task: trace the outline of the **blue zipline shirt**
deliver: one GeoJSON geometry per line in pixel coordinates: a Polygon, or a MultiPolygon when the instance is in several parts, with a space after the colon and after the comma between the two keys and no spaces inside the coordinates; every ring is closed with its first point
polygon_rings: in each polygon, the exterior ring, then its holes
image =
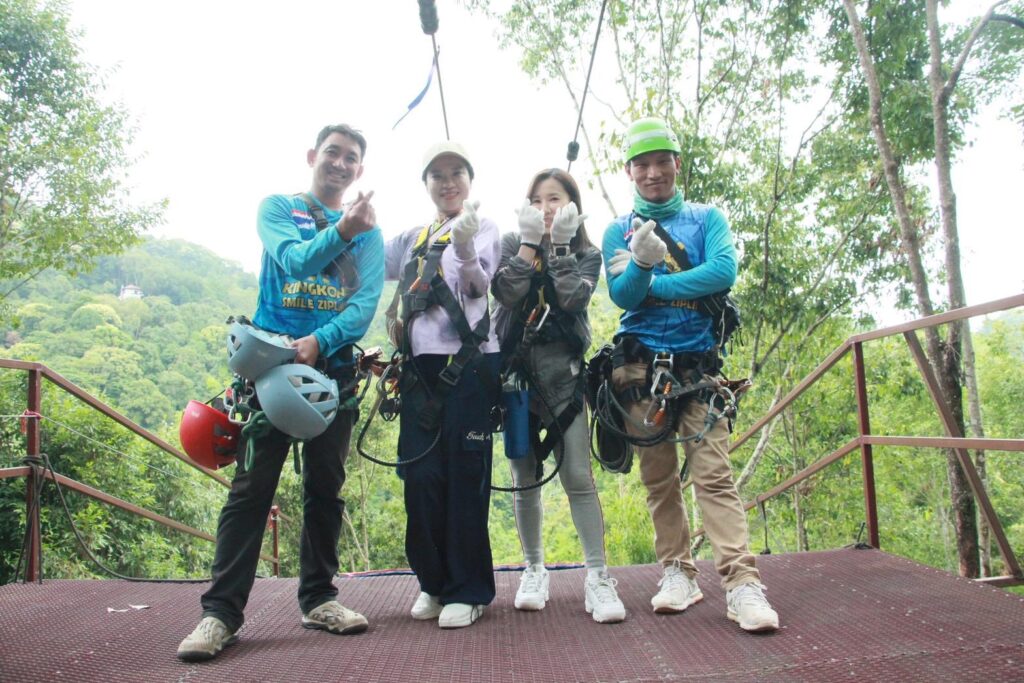
{"type": "MultiPolygon", "coordinates": [[[[675,353],[708,351],[714,347],[711,318],[693,309],[693,299],[726,289],[735,283],[737,271],[737,259],[732,235],[725,217],[717,208],[685,202],[681,210],[669,218],[659,221],[673,240],[684,248],[692,266],[690,270],[682,271],[670,254],[651,270],[644,270],[631,260],[623,273],[607,276],[610,297],[624,312],[620,318],[619,335],[633,335],[651,351],[675,353]]],[[[606,268],[616,249],[628,249],[633,235],[632,224],[635,212],[615,220],[605,231],[602,248],[606,268]]]]}
{"type": "Polygon", "coordinates": [[[333,356],[343,347],[358,342],[366,332],[374,316],[383,287],[384,265],[383,240],[379,225],[349,241],[343,240],[335,226],[344,214],[321,205],[329,226],[318,233],[314,220],[301,196],[270,195],[259,206],[257,229],[263,246],[257,307],[253,322],[262,329],[298,338],[313,334],[319,343],[320,355],[328,360],[328,367],[340,366],[341,361],[333,356]],[[354,262],[356,276],[345,282],[331,263],[344,254],[354,262]]]}

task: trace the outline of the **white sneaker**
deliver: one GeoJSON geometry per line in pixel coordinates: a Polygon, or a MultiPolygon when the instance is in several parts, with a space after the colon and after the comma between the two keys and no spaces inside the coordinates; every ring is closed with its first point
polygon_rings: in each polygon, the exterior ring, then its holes
{"type": "Polygon", "coordinates": [[[549,579],[548,572],[544,566],[540,564],[528,565],[523,572],[514,602],[515,609],[530,611],[536,611],[544,608],[549,597],[549,579]]]}
{"type": "Polygon", "coordinates": [[[652,607],[656,613],[676,613],[684,611],[689,606],[703,600],[703,595],[695,580],[687,575],[676,563],[664,568],[663,576],[658,583],[660,590],[651,600],[652,607]]]}
{"type": "Polygon", "coordinates": [[[410,612],[412,618],[416,620],[427,620],[437,618],[441,613],[443,606],[436,597],[432,596],[425,592],[420,592],[410,612]]]}
{"type": "Polygon", "coordinates": [[[331,600],[320,605],[303,615],[301,622],[304,628],[324,630],[331,633],[345,635],[359,633],[366,631],[368,627],[368,621],[364,616],[345,607],[335,600],[331,600]]]}
{"type": "Polygon", "coordinates": [[[726,593],[728,618],[736,622],[746,631],[773,631],[779,629],[779,620],[777,612],[771,607],[764,594],[765,587],[758,583],[744,583],[726,593]]]}
{"type": "Polygon", "coordinates": [[[438,621],[439,626],[446,629],[467,627],[473,624],[484,612],[484,605],[473,605],[462,603],[451,603],[444,606],[440,613],[438,621]]]}
{"type": "Polygon", "coordinates": [[[184,661],[201,661],[211,659],[217,655],[225,646],[235,642],[237,638],[220,619],[213,617],[204,617],[192,633],[183,640],[177,650],[177,656],[184,661]]]}
{"type": "Polygon", "coordinates": [[[585,608],[587,612],[592,614],[594,620],[599,623],[616,623],[624,620],[626,613],[625,607],[619,598],[615,589],[618,580],[609,577],[606,572],[592,577],[588,576],[585,582],[585,608]]]}

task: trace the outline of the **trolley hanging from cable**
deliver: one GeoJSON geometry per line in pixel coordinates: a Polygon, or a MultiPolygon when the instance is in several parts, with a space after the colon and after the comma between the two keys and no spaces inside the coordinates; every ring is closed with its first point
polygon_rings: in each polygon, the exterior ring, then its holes
{"type": "Polygon", "coordinates": [[[406,111],[395,123],[392,128],[393,131],[415,107],[419,105],[429,90],[434,74],[437,73],[438,87],[442,109],[446,140],[450,140],[449,128],[439,62],[439,50],[436,39],[436,32],[439,26],[439,22],[435,0],[418,0],[421,27],[424,33],[431,37],[433,55],[431,65],[426,84],[420,92],[409,104],[406,111]]]}

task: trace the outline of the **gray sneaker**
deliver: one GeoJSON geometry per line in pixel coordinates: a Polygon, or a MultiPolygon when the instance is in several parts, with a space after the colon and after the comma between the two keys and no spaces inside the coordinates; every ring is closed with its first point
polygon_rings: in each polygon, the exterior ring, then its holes
{"type": "Polygon", "coordinates": [[[662,578],[658,583],[660,590],[651,600],[652,607],[656,613],[676,613],[681,612],[691,605],[703,599],[703,595],[695,580],[687,575],[676,563],[664,568],[662,578]]]}
{"type": "Polygon", "coordinates": [[[514,600],[514,607],[519,610],[532,611],[543,610],[549,597],[549,579],[548,572],[542,564],[527,565],[521,576],[520,585],[514,600]]]}
{"type": "Polygon", "coordinates": [[[416,620],[427,620],[437,618],[440,614],[443,608],[437,597],[432,596],[425,592],[420,592],[410,612],[412,618],[416,620]]]}
{"type": "Polygon", "coordinates": [[[302,624],[303,628],[325,630],[332,633],[345,635],[358,633],[368,630],[368,621],[364,616],[343,606],[334,599],[318,606],[302,617],[302,624]]]}
{"type": "Polygon", "coordinates": [[[236,642],[237,636],[219,619],[215,617],[204,617],[192,633],[183,640],[177,650],[177,656],[184,661],[192,662],[212,659],[226,646],[236,642]]]}
{"type": "Polygon", "coordinates": [[[609,577],[606,572],[592,578],[588,577],[585,581],[585,608],[587,612],[592,614],[594,620],[599,623],[615,623],[623,621],[626,615],[626,610],[615,589],[618,580],[609,577]]]}
{"type": "Polygon", "coordinates": [[[771,606],[764,595],[764,586],[758,583],[745,583],[726,592],[728,618],[738,623],[742,629],[753,632],[764,631],[773,631],[779,629],[779,618],[777,613],[771,606]]]}
{"type": "Polygon", "coordinates": [[[449,603],[444,606],[438,617],[439,628],[446,629],[463,628],[471,625],[483,615],[485,605],[473,605],[462,603],[449,603]]]}

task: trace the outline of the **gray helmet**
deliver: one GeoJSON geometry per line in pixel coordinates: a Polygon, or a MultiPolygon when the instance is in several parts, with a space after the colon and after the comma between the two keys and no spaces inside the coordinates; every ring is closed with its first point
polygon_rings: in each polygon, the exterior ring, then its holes
{"type": "Polygon", "coordinates": [[[296,355],[296,349],[290,347],[291,338],[284,335],[276,335],[237,321],[230,324],[227,339],[228,363],[232,372],[245,379],[255,380],[271,367],[293,362],[296,355]]]}
{"type": "Polygon", "coordinates": [[[314,438],[324,432],[336,415],[339,403],[339,390],[336,380],[330,379],[316,369],[303,364],[287,364],[270,368],[255,381],[256,393],[261,407],[272,425],[289,436],[302,440],[314,438]]]}

